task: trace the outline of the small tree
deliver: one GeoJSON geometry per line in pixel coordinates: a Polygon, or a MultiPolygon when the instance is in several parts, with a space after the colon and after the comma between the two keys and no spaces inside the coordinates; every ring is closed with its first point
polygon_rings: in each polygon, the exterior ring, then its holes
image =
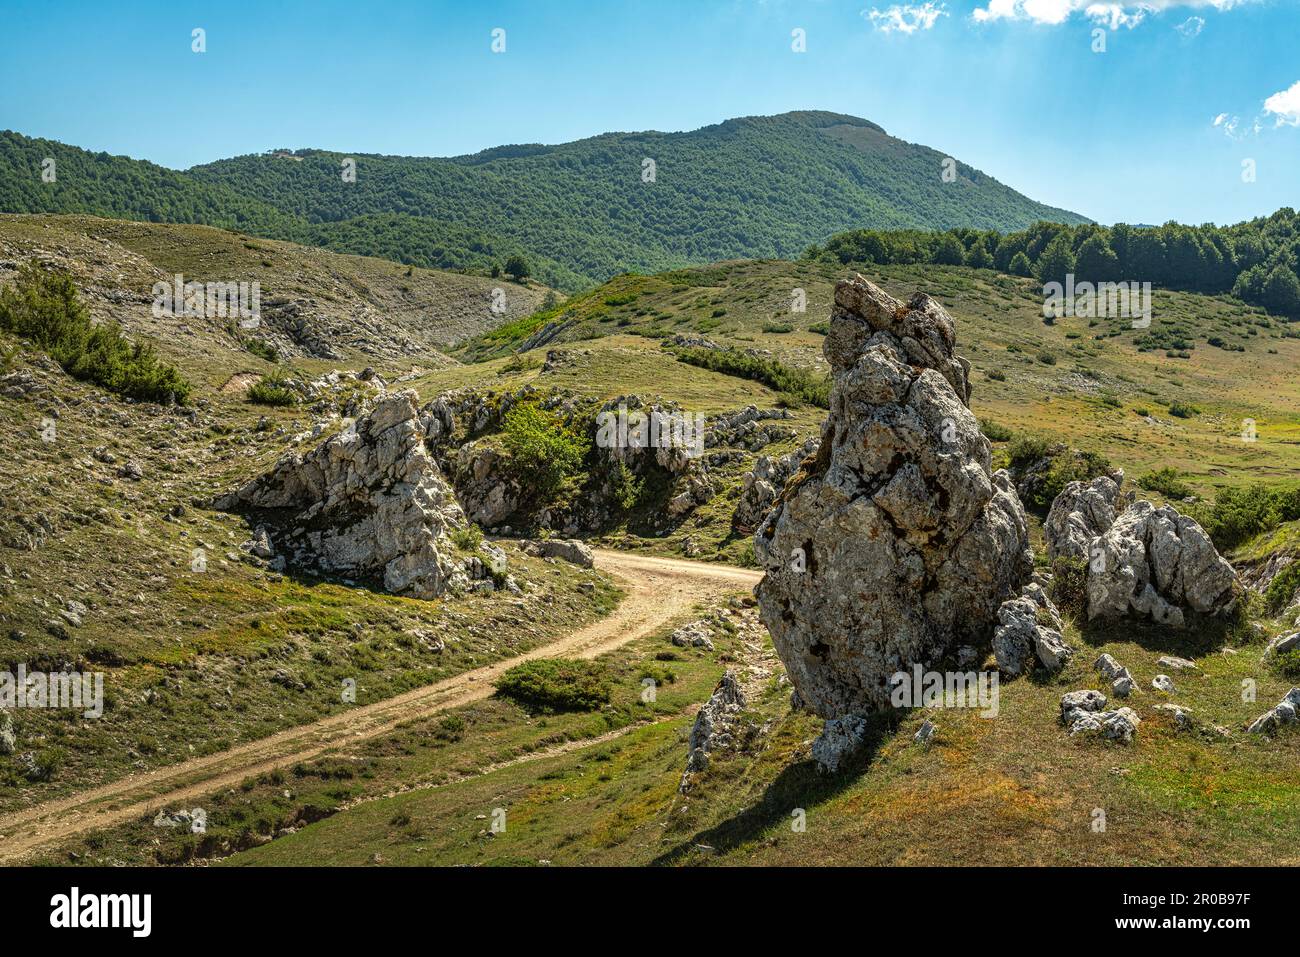
{"type": "Polygon", "coordinates": [[[1009,265],[1009,270],[1012,274],[1017,276],[1028,277],[1032,275],[1032,266],[1024,251],[1019,251],[1012,258],[1009,265]]]}
{"type": "Polygon", "coordinates": [[[503,423],[503,443],[511,458],[511,466],[521,481],[534,492],[540,502],[552,501],[566,481],[580,471],[585,452],[583,438],[566,426],[559,416],[532,403],[520,403],[506,413],[503,423]]]}
{"type": "Polygon", "coordinates": [[[936,249],[933,259],[936,264],[955,265],[961,265],[965,257],[964,249],[959,239],[951,233],[945,233],[936,249]]]}
{"type": "Polygon", "coordinates": [[[526,260],[521,255],[515,254],[507,258],[505,265],[505,272],[516,281],[520,281],[531,276],[531,270],[526,260]]]}

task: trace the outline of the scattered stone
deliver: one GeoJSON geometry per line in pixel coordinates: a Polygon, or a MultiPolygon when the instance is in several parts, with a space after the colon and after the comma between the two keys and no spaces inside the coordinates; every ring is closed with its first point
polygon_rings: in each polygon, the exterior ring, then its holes
{"type": "Polygon", "coordinates": [[[1193,661],[1183,658],[1171,656],[1161,656],[1156,662],[1158,666],[1169,668],[1175,670],[1199,670],[1197,666],[1193,661]]]}
{"type": "Polygon", "coordinates": [[[932,723],[929,719],[926,719],[916,733],[913,739],[916,744],[926,747],[930,744],[937,730],[937,726],[932,723]]]}
{"type": "Polygon", "coordinates": [[[1274,732],[1281,726],[1295,723],[1300,709],[1300,688],[1292,688],[1274,708],[1260,716],[1250,723],[1246,729],[1248,733],[1266,734],[1274,732]]]}
{"type": "Polygon", "coordinates": [[[0,711],[0,755],[12,755],[17,748],[17,739],[11,714],[6,711],[0,711]]]}
{"type": "Polygon", "coordinates": [[[1269,642],[1263,654],[1265,658],[1289,652],[1300,647],[1300,630],[1292,633],[1276,636],[1269,642]]]}
{"type": "Polygon", "coordinates": [[[1153,688],[1164,693],[1171,694],[1175,692],[1175,684],[1169,676],[1162,674],[1157,674],[1152,682],[1153,688]]]}
{"type": "Polygon", "coordinates": [[[528,543],[524,547],[527,554],[543,557],[555,557],[587,569],[594,567],[594,555],[590,547],[578,540],[554,539],[545,539],[528,543]]]}

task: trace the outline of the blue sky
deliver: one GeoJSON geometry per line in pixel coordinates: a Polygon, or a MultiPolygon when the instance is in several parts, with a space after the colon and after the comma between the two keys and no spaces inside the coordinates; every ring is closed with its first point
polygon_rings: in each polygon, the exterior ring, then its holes
{"type": "Polygon", "coordinates": [[[870,118],[895,135],[949,153],[1036,199],[1109,222],[1233,222],[1300,201],[1300,0],[924,0],[910,3],[816,0],[533,0],[522,2],[227,0],[221,3],[4,0],[0,20],[0,127],[181,168],[219,158],[281,146],[414,155],[454,155],[505,143],[566,141],[610,130],[687,130],[735,116],[820,108],[870,118]],[[192,29],[206,30],[207,53],[192,53],[192,29]],[[505,53],[491,52],[493,28],[505,29],[505,53]],[[806,53],[791,49],[794,29],[805,31],[806,53]],[[1255,182],[1242,182],[1244,160],[1254,160],[1255,182]],[[1094,53],[1094,29],[1102,31],[1107,51],[1094,53]]]}

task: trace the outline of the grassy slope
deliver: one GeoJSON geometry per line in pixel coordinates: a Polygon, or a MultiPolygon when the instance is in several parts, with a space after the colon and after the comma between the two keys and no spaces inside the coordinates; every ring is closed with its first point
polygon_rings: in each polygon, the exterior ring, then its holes
{"type": "MultiPolygon", "coordinates": [[[[1293,476],[1300,465],[1300,386],[1292,373],[1300,357],[1300,339],[1287,338],[1288,324],[1229,298],[1155,290],[1152,328],[1134,331],[1125,320],[1064,319],[1049,326],[1042,321],[1040,284],[987,271],[941,266],[897,266],[874,269],[868,277],[901,298],[923,289],[938,298],[957,320],[958,348],[975,366],[972,408],[981,418],[1104,452],[1132,475],[1168,465],[1187,473],[1193,486],[1204,493],[1218,486],[1293,476]],[[1186,338],[1195,344],[1188,359],[1168,358],[1166,348],[1138,351],[1145,338],[1186,338]],[[1168,414],[1171,402],[1192,403],[1201,413],[1186,420],[1168,414]],[[1256,420],[1258,441],[1241,442],[1242,419],[1256,420]],[[1238,353],[1207,344],[1214,335],[1246,350],[1238,353]]],[[[819,335],[811,329],[827,321],[834,282],[848,271],[815,264],[743,261],[649,276],[622,276],[553,310],[548,316],[506,324],[459,349],[467,359],[504,353],[547,321],[568,323],[556,341],[565,346],[596,350],[634,342],[637,335],[646,354],[661,352],[658,340],[679,333],[704,335],[721,345],[769,350],[786,363],[826,371],[819,335]],[[795,288],[806,292],[807,312],[792,314],[789,304],[795,288]],[[790,333],[764,332],[776,325],[793,326],[790,333]]],[[[629,362],[625,375],[639,375],[629,362]]]]}
{"type": "MultiPolygon", "coordinates": [[[[882,730],[870,755],[841,776],[819,776],[809,759],[808,744],[821,722],[789,711],[786,692],[773,682],[749,706],[754,722],[773,722],[761,748],[745,754],[716,757],[686,799],[677,794],[690,715],[636,729],[619,739],[364,804],[231,859],[235,864],[561,864],[937,864],[944,865],[1293,863],[1300,822],[1292,810],[1300,787],[1300,734],[1214,742],[1178,732],[1152,705],[1168,699],[1193,707],[1202,718],[1237,729],[1262,707],[1240,701],[1240,680],[1257,678],[1260,702],[1277,700],[1289,684],[1259,669],[1257,645],[1201,657],[1201,673],[1176,678],[1180,689],[1171,699],[1149,689],[1159,654],[1194,652],[1148,632],[1071,638],[1085,647],[1066,672],[1049,682],[1020,680],[1003,685],[997,719],[951,710],[932,715],[941,727],[933,747],[922,750],[910,738],[927,714],[913,711],[895,730],[882,730]],[[1060,693],[1096,684],[1088,663],[1103,650],[1127,663],[1144,688],[1131,702],[1144,721],[1132,747],[1072,740],[1055,720],[1060,693]],[[507,831],[490,837],[485,820],[498,806],[507,810],[507,831]],[[1096,807],[1106,811],[1106,832],[1092,830],[1096,807]],[[792,812],[806,811],[807,831],[792,829],[792,812]]],[[[649,661],[656,649],[652,643],[636,650],[649,661]]]]}
{"type": "MultiPolygon", "coordinates": [[[[356,677],[363,700],[374,700],[521,652],[608,612],[616,593],[600,576],[513,554],[512,573],[541,590],[521,601],[506,593],[426,603],[318,580],[271,574],[249,562],[240,544],[251,536],[244,520],[208,509],[211,497],[268,469],[290,446],[290,439],[323,418],[319,411],[253,405],[221,387],[234,372],[266,373],[278,368],[238,348],[219,322],[155,320],[142,297],[156,277],[175,271],[198,277],[238,276],[261,262],[270,294],[309,290],[321,300],[334,290],[342,310],[391,302],[401,283],[411,284],[411,312],[459,311],[457,289],[483,290],[486,280],[415,270],[412,278],[398,265],[243,237],[206,227],[124,223],[80,217],[1,217],[0,244],[12,263],[28,255],[73,268],[95,317],[123,321],[133,334],[152,333],[161,353],[197,384],[189,410],[123,402],[70,379],[46,359],[7,336],[0,336],[0,375],[15,371],[35,376],[40,388],[28,399],[0,396],[0,426],[10,438],[0,474],[0,668],[51,669],[70,663],[107,674],[108,711],[100,721],[82,721],[54,711],[24,710],[15,715],[20,752],[59,752],[62,765],[50,781],[34,784],[21,778],[18,756],[0,756],[0,808],[23,806],[56,794],[233,745],[338,710],[342,677],[356,677]],[[448,651],[435,656],[411,635],[417,628],[445,638],[448,651]],[[90,607],[81,627],[59,616],[69,599],[90,607]],[[44,418],[57,419],[57,441],[43,442],[39,431],[44,418]],[[190,571],[195,547],[206,549],[207,571],[190,571]],[[271,680],[282,670],[306,687],[295,691],[271,680]],[[127,461],[141,466],[139,482],[117,474],[127,461]],[[600,584],[590,593],[578,587],[593,578],[600,584]]],[[[424,349],[401,362],[298,360],[294,365],[311,373],[374,364],[385,376],[451,360],[424,349]]]]}

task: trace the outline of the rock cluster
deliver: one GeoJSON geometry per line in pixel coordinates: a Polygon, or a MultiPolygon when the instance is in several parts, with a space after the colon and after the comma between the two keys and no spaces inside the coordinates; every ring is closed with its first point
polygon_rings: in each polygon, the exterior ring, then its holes
{"type": "Polygon", "coordinates": [[[1292,688],[1275,707],[1261,715],[1249,724],[1246,730],[1250,733],[1265,734],[1275,732],[1280,726],[1294,724],[1300,716],[1300,688],[1292,688]]]}
{"type": "Polygon", "coordinates": [[[1064,626],[1058,610],[1041,586],[1031,582],[1023,588],[1020,596],[1004,602],[998,610],[998,625],[994,632],[992,646],[1000,671],[1009,677],[1014,677],[1028,670],[1035,657],[1051,674],[1060,671],[1073,656],[1074,650],[1065,640],[1062,634],[1064,626]]]}
{"type": "Polygon", "coordinates": [[[1131,708],[1123,707],[1110,711],[1104,710],[1108,699],[1098,691],[1089,689],[1067,693],[1061,699],[1061,720],[1068,728],[1071,736],[1082,734],[1096,734],[1102,737],[1127,743],[1131,741],[1140,723],[1140,718],[1131,708]]]}
{"type": "Polygon", "coordinates": [[[1102,653],[1094,663],[1094,669],[1101,675],[1111,681],[1112,694],[1120,698],[1128,698],[1135,689],[1136,685],[1132,676],[1127,667],[1120,665],[1116,659],[1107,653],[1102,653]]]}
{"type": "Polygon", "coordinates": [[[1091,545],[1087,579],[1088,619],[1130,616],[1147,617],[1172,627],[1183,627],[1187,610],[1206,615],[1229,611],[1236,599],[1236,575],[1231,565],[1221,558],[1205,532],[1193,519],[1179,514],[1171,505],[1157,507],[1146,501],[1138,501],[1125,510],[1091,545]]]}
{"type": "Polygon", "coordinates": [[[752,532],[760,525],[775,502],[788,479],[796,473],[804,459],[816,452],[821,438],[815,435],[797,449],[779,458],[773,458],[765,455],[758,458],[752,471],[745,473],[742,482],[742,493],[733,514],[732,522],[733,528],[742,531],[752,532]]]}
{"type": "Polygon", "coordinates": [[[767,573],[757,589],[761,617],[804,705],[828,720],[890,707],[889,677],[896,672],[937,662],[959,644],[988,649],[1000,606],[1028,580],[1032,566],[1024,512],[1008,474],[991,470],[990,448],[969,408],[968,362],[954,354],[954,322],[936,301],[920,293],[905,305],[859,276],[839,283],[824,350],[833,374],[830,410],[817,456],[755,534],[755,553],[767,573]]]}
{"type": "Polygon", "coordinates": [[[288,453],[266,474],[217,500],[218,509],[253,513],[273,531],[277,548],[290,564],[350,578],[379,580],[389,592],[432,598],[467,580],[447,536],[452,529],[466,526],[466,520],[452,490],[425,446],[413,390],[383,396],[370,412],[308,453],[288,453]]]}

